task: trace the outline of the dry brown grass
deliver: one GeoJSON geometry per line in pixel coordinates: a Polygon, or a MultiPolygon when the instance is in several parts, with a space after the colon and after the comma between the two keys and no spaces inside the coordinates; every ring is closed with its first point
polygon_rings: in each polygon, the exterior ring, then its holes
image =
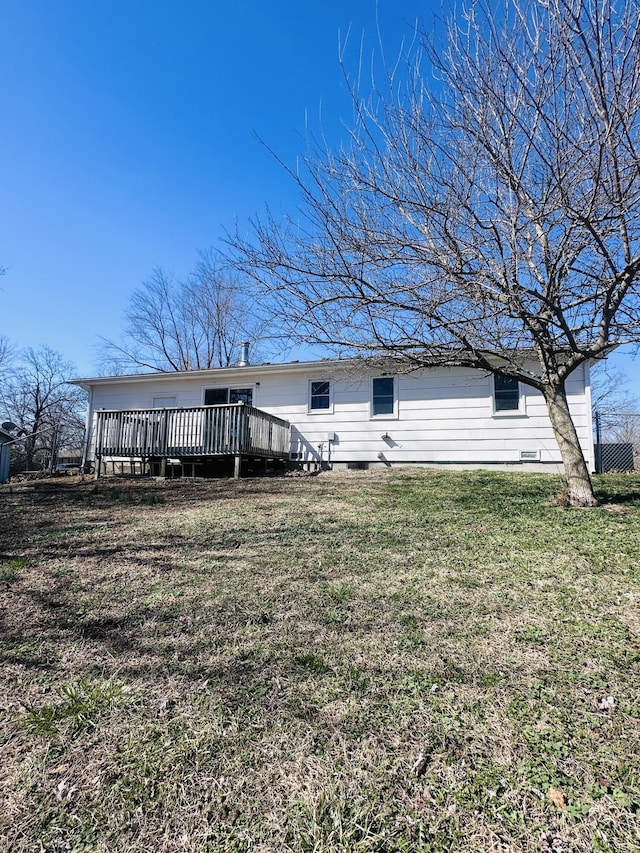
{"type": "Polygon", "coordinates": [[[41,482],[0,489],[0,598],[2,609],[2,844],[11,851],[344,851],[636,851],[640,845],[639,716],[640,478],[604,479],[598,484],[609,508],[580,512],[549,503],[559,484],[549,477],[408,471],[334,474],[311,478],[201,482],[105,481],[41,482]]]}

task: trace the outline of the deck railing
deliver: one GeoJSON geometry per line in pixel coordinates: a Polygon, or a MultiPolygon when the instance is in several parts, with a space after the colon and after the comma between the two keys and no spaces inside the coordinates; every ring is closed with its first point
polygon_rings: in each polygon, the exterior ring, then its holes
{"type": "Polygon", "coordinates": [[[246,455],[288,459],[290,444],[290,426],[288,422],[243,403],[185,408],[141,409],[120,411],[112,410],[99,410],[96,414],[94,456],[99,460],[109,457],[153,459],[195,457],[234,456],[246,455]]]}

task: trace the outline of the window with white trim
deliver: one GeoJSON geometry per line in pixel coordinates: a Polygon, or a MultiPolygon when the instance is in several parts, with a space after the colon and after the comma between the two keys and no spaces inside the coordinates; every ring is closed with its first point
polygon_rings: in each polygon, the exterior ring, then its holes
{"type": "Polygon", "coordinates": [[[239,388],[218,387],[214,388],[208,388],[204,389],[204,405],[225,405],[231,403],[235,403],[242,402],[248,405],[253,405],[253,388],[239,388]]]}
{"type": "Polygon", "coordinates": [[[309,412],[328,412],[332,410],[332,390],[330,380],[312,380],[309,384],[309,412]]]}
{"type": "Polygon", "coordinates": [[[394,377],[383,376],[385,377],[373,377],[371,385],[371,413],[372,417],[394,416],[396,413],[396,383],[394,377]]]}
{"type": "Polygon", "coordinates": [[[153,408],[172,408],[176,407],[176,396],[160,396],[153,398],[153,408]]]}
{"type": "Polygon", "coordinates": [[[522,404],[520,384],[518,380],[498,373],[493,375],[493,393],[494,413],[501,414],[517,413],[522,411],[522,404]]]}

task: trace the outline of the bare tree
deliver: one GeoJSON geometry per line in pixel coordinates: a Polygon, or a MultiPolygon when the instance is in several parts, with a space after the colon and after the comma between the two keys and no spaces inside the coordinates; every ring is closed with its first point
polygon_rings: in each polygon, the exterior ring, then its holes
{"type": "MultiPolygon", "coordinates": [[[[637,461],[637,459],[640,454],[640,413],[629,411],[619,413],[618,417],[605,419],[605,441],[608,440],[621,444],[632,444],[634,457],[637,461]]],[[[636,461],[636,470],[639,463],[636,461]]]]}
{"type": "Polygon", "coordinates": [[[66,383],[74,374],[75,370],[72,364],[64,360],[60,354],[46,346],[35,349],[30,348],[21,353],[10,376],[0,385],[0,401],[3,413],[16,424],[24,442],[25,466],[28,470],[32,469],[38,457],[50,454],[55,439],[57,446],[81,446],[84,429],[84,414],[86,410],[86,393],[81,389],[66,383]]]}
{"type": "Polygon", "coordinates": [[[619,414],[625,412],[637,412],[640,408],[638,401],[628,390],[628,378],[624,371],[618,368],[612,368],[607,361],[597,363],[591,371],[591,399],[593,412],[605,415],[619,414]]]}
{"type": "Polygon", "coordinates": [[[613,344],[639,341],[640,203],[640,9],[637,0],[470,0],[460,14],[449,23],[445,47],[438,51],[423,38],[420,51],[411,48],[408,64],[386,71],[384,83],[366,97],[357,83],[352,87],[355,116],[349,144],[335,154],[316,145],[299,171],[291,172],[302,193],[302,212],[298,220],[280,223],[270,215],[254,222],[254,237],[232,241],[242,269],[254,275],[280,306],[297,338],[351,352],[387,355],[409,368],[433,364],[467,366],[505,375],[538,389],[544,396],[563,462],[572,504],[596,504],[588,470],[567,403],[565,380],[586,360],[605,357],[613,344]]]}
{"type": "Polygon", "coordinates": [[[133,293],[129,304],[123,342],[105,341],[108,368],[115,371],[147,369],[164,372],[227,366],[237,357],[240,344],[245,340],[255,341],[262,335],[263,323],[258,314],[257,300],[237,274],[225,266],[217,254],[211,251],[201,253],[191,275],[184,281],[175,280],[159,268],[133,293]]]}
{"type": "Polygon", "coordinates": [[[628,377],[620,368],[610,368],[607,362],[600,362],[591,370],[591,390],[592,408],[595,418],[595,439],[603,445],[610,444],[632,444],[637,469],[639,463],[640,447],[640,402],[628,390],[628,377]]]}
{"type": "Polygon", "coordinates": [[[7,369],[14,355],[14,348],[7,337],[0,335],[0,378],[3,372],[7,369]]]}

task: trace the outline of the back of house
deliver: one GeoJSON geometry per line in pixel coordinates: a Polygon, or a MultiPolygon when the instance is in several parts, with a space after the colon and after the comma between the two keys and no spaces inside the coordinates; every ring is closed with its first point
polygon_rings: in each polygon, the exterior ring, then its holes
{"type": "MultiPolygon", "coordinates": [[[[192,474],[206,469],[207,461],[219,457],[276,459],[294,466],[314,465],[333,468],[362,468],[408,464],[463,466],[494,466],[559,467],[561,460],[542,395],[533,388],[505,377],[473,369],[433,367],[401,372],[391,365],[380,367],[358,358],[239,366],[182,372],[145,374],[73,380],[90,392],[86,458],[94,463],[147,461],[156,474],[162,457],[177,465],[191,464],[192,474]]],[[[588,364],[572,373],[567,386],[571,411],[588,464],[594,466],[588,364]]]]}

